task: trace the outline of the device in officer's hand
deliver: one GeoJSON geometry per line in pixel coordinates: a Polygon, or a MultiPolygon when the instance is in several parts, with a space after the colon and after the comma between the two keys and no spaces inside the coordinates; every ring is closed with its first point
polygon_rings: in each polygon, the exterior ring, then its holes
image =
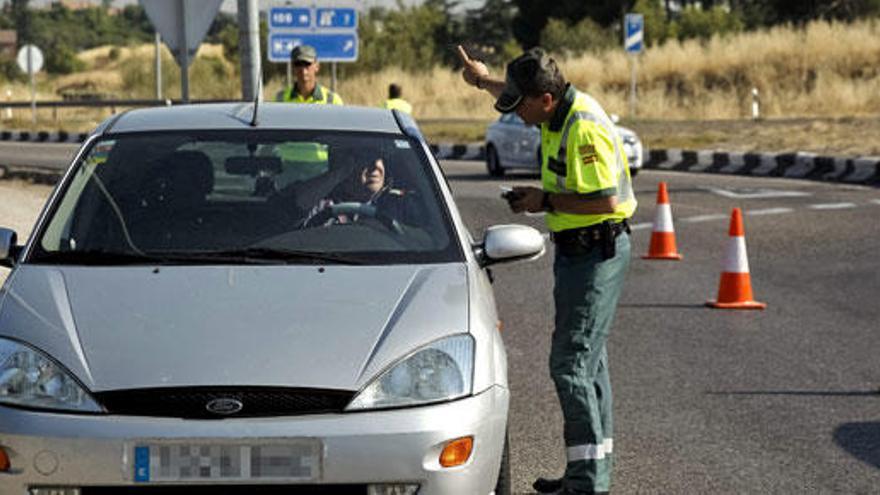
{"type": "Polygon", "coordinates": [[[516,201],[522,197],[522,193],[514,191],[511,187],[505,186],[499,186],[502,191],[501,197],[506,200],[510,203],[516,201]]]}

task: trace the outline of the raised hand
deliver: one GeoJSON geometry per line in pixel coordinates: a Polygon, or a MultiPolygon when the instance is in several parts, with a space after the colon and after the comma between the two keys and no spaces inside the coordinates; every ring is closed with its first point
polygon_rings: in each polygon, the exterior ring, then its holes
{"type": "Polygon", "coordinates": [[[463,70],[462,74],[463,78],[469,85],[476,86],[478,82],[481,78],[485,78],[489,76],[489,72],[485,64],[479,61],[470,58],[463,46],[459,45],[457,47],[458,53],[463,65],[463,70]]]}

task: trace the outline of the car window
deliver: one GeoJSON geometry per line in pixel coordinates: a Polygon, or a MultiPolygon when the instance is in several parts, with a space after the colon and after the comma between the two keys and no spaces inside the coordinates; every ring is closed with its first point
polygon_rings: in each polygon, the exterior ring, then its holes
{"type": "Polygon", "coordinates": [[[385,134],[258,131],[194,132],[119,134],[94,142],[65,186],[39,239],[31,261],[81,260],[76,253],[103,253],[148,257],[171,255],[176,262],[200,255],[241,251],[332,253],[367,263],[440,262],[462,259],[444,203],[423,148],[409,137],[385,134]]]}

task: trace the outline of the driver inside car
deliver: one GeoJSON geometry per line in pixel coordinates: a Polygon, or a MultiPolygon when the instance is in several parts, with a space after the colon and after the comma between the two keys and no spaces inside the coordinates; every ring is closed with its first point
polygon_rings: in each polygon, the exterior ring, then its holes
{"type": "Polygon", "coordinates": [[[332,189],[329,195],[319,200],[306,215],[299,227],[303,228],[351,223],[359,221],[364,218],[375,218],[396,232],[400,230],[399,222],[404,220],[404,202],[406,191],[393,188],[390,180],[386,182],[386,169],[384,161],[380,158],[368,160],[365,164],[357,167],[332,189]]]}

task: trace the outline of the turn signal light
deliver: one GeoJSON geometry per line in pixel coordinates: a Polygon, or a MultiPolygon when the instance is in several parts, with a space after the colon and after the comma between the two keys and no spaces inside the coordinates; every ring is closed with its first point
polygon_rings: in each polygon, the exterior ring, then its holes
{"type": "Polygon", "coordinates": [[[8,454],[6,452],[1,446],[0,448],[0,472],[6,472],[10,470],[11,465],[8,454]]]}
{"type": "Polygon", "coordinates": [[[446,468],[458,466],[467,462],[472,452],[473,446],[473,437],[469,436],[456,439],[451,441],[445,446],[440,455],[439,461],[441,466],[446,468]]]}

